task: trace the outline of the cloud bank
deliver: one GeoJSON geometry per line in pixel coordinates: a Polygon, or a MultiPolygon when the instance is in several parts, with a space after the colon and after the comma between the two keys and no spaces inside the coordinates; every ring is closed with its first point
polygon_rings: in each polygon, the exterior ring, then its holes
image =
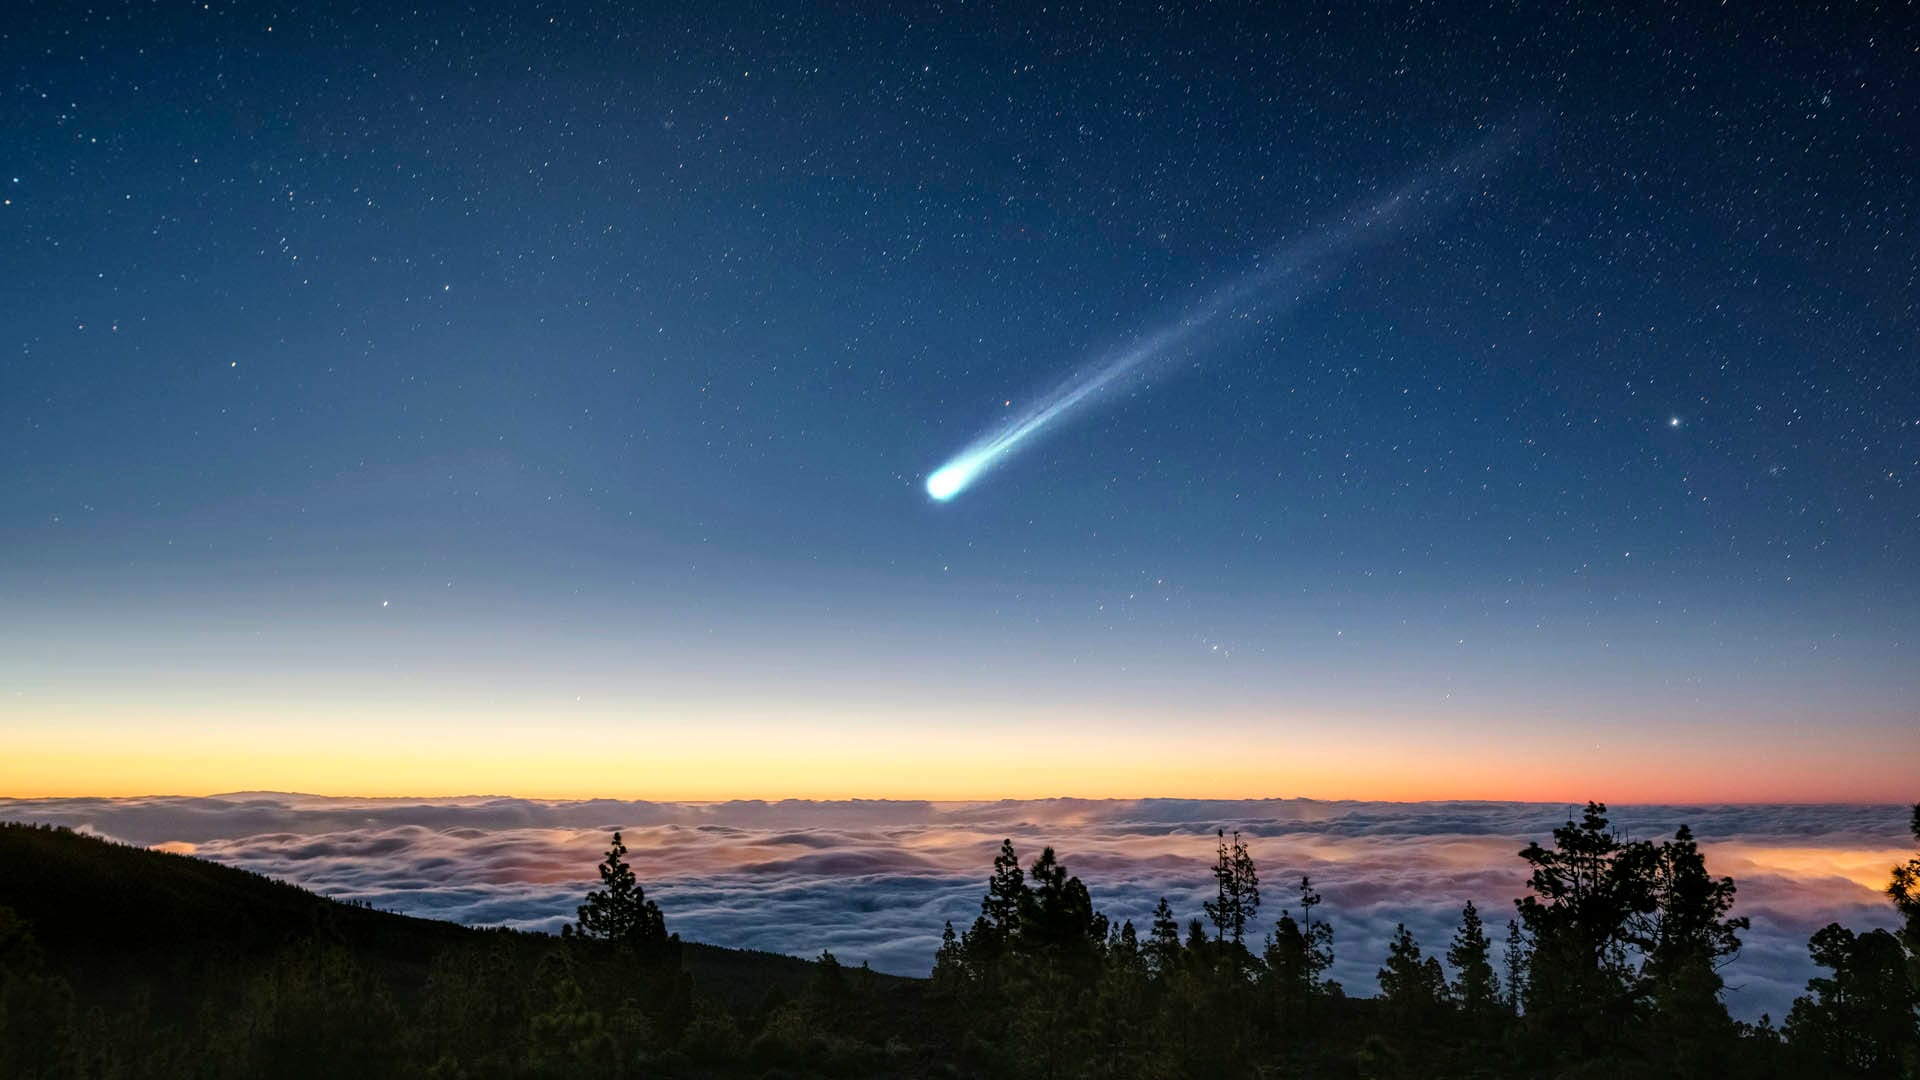
{"type": "MultiPolygon", "coordinates": [[[[1027,861],[1051,844],[1110,916],[1143,925],[1163,895],[1185,921],[1210,894],[1213,831],[1238,828],[1248,837],[1262,876],[1262,933],[1294,900],[1301,875],[1311,875],[1336,932],[1336,976],[1355,993],[1370,993],[1394,925],[1404,921],[1429,952],[1443,952],[1466,900],[1477,903],[1497,939],[1525,882],[1518,850],[1565,820],[1573,808],[1560,805],[1462,802],[1405,804],[1300,800],[1053,800],[974,803],[751,801],[702,804],[483,797],[427,800],[347,799],[271,793],[120,799],[0,799],[0,819],[58,824],[133,843],[186,852],[385,909],[470,924],[554,931],[571,918],[614,829],[623,830],[635,870],[676,931],[690,940],[808,956],[828,947],[844,960],[910,976],[926,974],[944,922],[970,923],[999,841],[1010,836],[1027,861]]],[[[1894,925],[1881,893],[1891,867],[1912,853],[1904,806],[1619,806],[1614,823],[1634,837],[1658,838],[1688,823],[1701,841],[1711,870],[1739,882],[1737,912],[1753,920],[1740,958],[1726,970],[1729,1006],[1740,1017],[1781,1016],[1812,972],[1805,941],[1831,920],[1859,928],[1894,925]]]]}

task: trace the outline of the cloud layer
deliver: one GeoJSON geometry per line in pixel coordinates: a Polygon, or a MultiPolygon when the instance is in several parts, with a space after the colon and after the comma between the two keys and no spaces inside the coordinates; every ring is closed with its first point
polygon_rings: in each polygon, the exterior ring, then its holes
{"type": "MultiPolygon", "coordinates": [[[[192,853],[390,910],[472,924],[555,930],[571,917],[613,830],[623,830],[637,874],[683,938],[806,956],[828,947],[844,960],[904,974],[925,974],[945,920],[970,923],[998,842],[1011,836],[1026,860],[1050,843],[1109,915],[1141,924],[1161,895],[1185,918],[1198,916],[1209,891],[1213,831],[1221,826],[1246,833],[1263,878],[1262,929],[1294,902],[1300,875],[1310,874],[1336,931],[1336,976],[1355,992],[1369,993],[1395,923],[1404,921],[1429,951],[1443,952],[1464,901],[1475,901],[1498,935],[1525,883],[1517,850],[1567,819],[1566,806],[1504,803],[1373,803],[1300,800],[1057,800],[978,803],[745,801],[705,804],[494,798],[376,800],[250,793],[200,798],[0,800],[0,819],[60,824],[130,842],[192,853]]],[[[1635,837],[1658,837],[1688,823],[1703,843],[1711,871],[1737,878],[1740,913],[1754,921],[1741,957],[1725,972],[1736,1016],[1782,1015],[1811,972],[1805,940],[1830,920],[1861,928],[1894,923],[1880,891],[1892,865],[1912,853],[1903,806],[1741,806],[1617,807],[1615,823],[1635,837]]]]}

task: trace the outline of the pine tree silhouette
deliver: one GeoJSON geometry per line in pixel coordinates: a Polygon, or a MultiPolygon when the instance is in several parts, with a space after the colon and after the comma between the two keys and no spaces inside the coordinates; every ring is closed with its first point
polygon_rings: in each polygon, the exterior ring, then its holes
{"type": "Polygon", "coordinates": [[[1242,944],[1247,926],[1256,918],[1260,900],[1257,869],[1239,832],[1234,831],[1230,844],[1224,830],[1219,830],[1217,858],[1213,871],[1217,890],[1217,898],[1202,905],[1214,927],[1216,940],[1230,942],[1237,946],[1242,944]]]}
{"type": "Polygon", "coordinates": [[[1001,938],[1010,938],[1018,932],[1021,910],[1029,890],[1014,847],[1010,839],[1005,839],[995,860],[986,895],[982,901],[981,912],[1001,938]]]}
{"type": "Polygon", "coordinates": [[[1483,922],[1475,905],[1469,900],[1462,909],[1461,923],[1447,952],[1447,961],[1453,968],[1455,976],[1451,989],[1452,997],[1469,1017],[1483,1019],[1500,1008],[1500,986],[1490,960],[1490,942],[1485,933],[1483,922]]]}
{"type": "Polygon", "coordinates": [[[1604,805],[1589,801],[1579,822],[1571,821],[1553,831],[1553,849],[1532,842],[1519,854],[1530,866],[1529,895],[1515,901],[1531,946],[1530,971],[1524,1004],[1533,1033],[1555,1053],[1569,1059],[1587,1059],[1627,1040],[1635,1021],[1636,987],[1628,950],[1630,920],[1656,910],[1650,880],[1639,871],[1644,864],[1639,853],[1611,829],[1604,805]]]}
{"type": "Polygon", "coordinates": [[[1167,980],[1178,970],[1182,953],[1178,922],[1166,897],[1161,897],[1154,911],[1147,944],[1145,948],[1148,969],[1156,980],[1167,980]]]}
{"type": "Polygon", "coordinates": [[[1882,929],[1861,934],[1832,923],[1812,936],[1809,952],[1815,964],[1832,972],[1809,980],[1808,995],[1795,1000],[1783,1029],[1791,1043],[1855,1073],[1872,1077],[1900,1078],[1902,1063],[1920,1054],[1920,1032],[1916,1031],[1916,1008],[1920,1008],[1920,996],[1907,975],[1907,953],[1895,935],[1882,929]]]}
{"type": "Polygon", "coordinates": [[[1404,924],[1398,924],[1389,944],[1389,951],[1385,964],[1377,973],[1383,1002],[1403,1027],[1420,1028],[1435,1021],[1446,996],[1445,978],[1437,959],[1424,956],[1417,942],[1404,924]]]}
{"type": "Polygon", "coordinates": [[[1505,971],[1504,1004],[1508,1013],[1517,1016],[1521,1014],[1529,976],[1531,955],[1521,927],[1518,921],[1509,919],[1503,957],[1505,971]]]}
{"type": "Polygon", "coordinates": [[[623,859],[628,851],[619,832],[614,832],[609,851],[598,869],[603,889],[591,890],[577,910],[577,934],[587,939],[605,941],[646,953],[657,952],[668,940],[664,917],[656,903],[647,899],[631,868],[623,859]]]}

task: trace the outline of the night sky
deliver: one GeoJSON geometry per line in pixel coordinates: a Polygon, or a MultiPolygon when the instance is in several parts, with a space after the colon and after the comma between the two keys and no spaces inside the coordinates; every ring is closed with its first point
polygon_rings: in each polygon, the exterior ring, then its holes
{"type": "Polygon", "coordinates": [[[1906,801],[1920,769],[1920,371],[1919,46],[1911,11],[1667,7],[1650,15],[1538,8],[1038,5],[529,5],[279,8],[171,3],[17,4],[0,27],[0,476],[0,790],[25,795],[297,790],[336,794],[724,797],[1264,796],[1906,801]],[[1093,390],[949,502],[928,497],[933,471],[1107,361],[1180,326],[1179,340],[1093,390]]]}

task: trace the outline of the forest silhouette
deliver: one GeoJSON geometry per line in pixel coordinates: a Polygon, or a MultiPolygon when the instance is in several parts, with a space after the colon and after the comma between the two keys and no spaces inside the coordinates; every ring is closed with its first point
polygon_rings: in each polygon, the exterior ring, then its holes
{"type": "Polygon", "coordinates": [[[1401,925],[1379,961],[1377,996],[1356,996],[1328,977],[1338,943],[1310,878],[1265,885],[1241,835],[1217,835],[1213,897],[1194,915],[1161,900],[1146,927],[1110,920],[1050,846],[1024,865],[1011,840],[1001,843],[972,923],[945,927],[929,980],[904,979],[844,966],[828,951],[813,962],[681,942],[629,866],[616,832],[591,889],[561,936],[471,929],[333,902],[244,871],[44,827],[0,825],[0,1077],[910,1077],[1108,1078],[1261,1077],[1920,1077],[1920,854],[1892,871],[1886,894],[1905,924],[1897,931],[1823,927],[1808,944],[1819,973],[1782,1021],[1737,1022],[1724,1007],[1721,969],[1737,955],[1748,920],[1732,915],[1736,883],[1711,873],[1689,829],[1657,842],[1624,838],[1593,803],[1521,853],[1529,883],[1503,921],[1468,900],[1450,941],[1423,944],[1401,925]]]}

